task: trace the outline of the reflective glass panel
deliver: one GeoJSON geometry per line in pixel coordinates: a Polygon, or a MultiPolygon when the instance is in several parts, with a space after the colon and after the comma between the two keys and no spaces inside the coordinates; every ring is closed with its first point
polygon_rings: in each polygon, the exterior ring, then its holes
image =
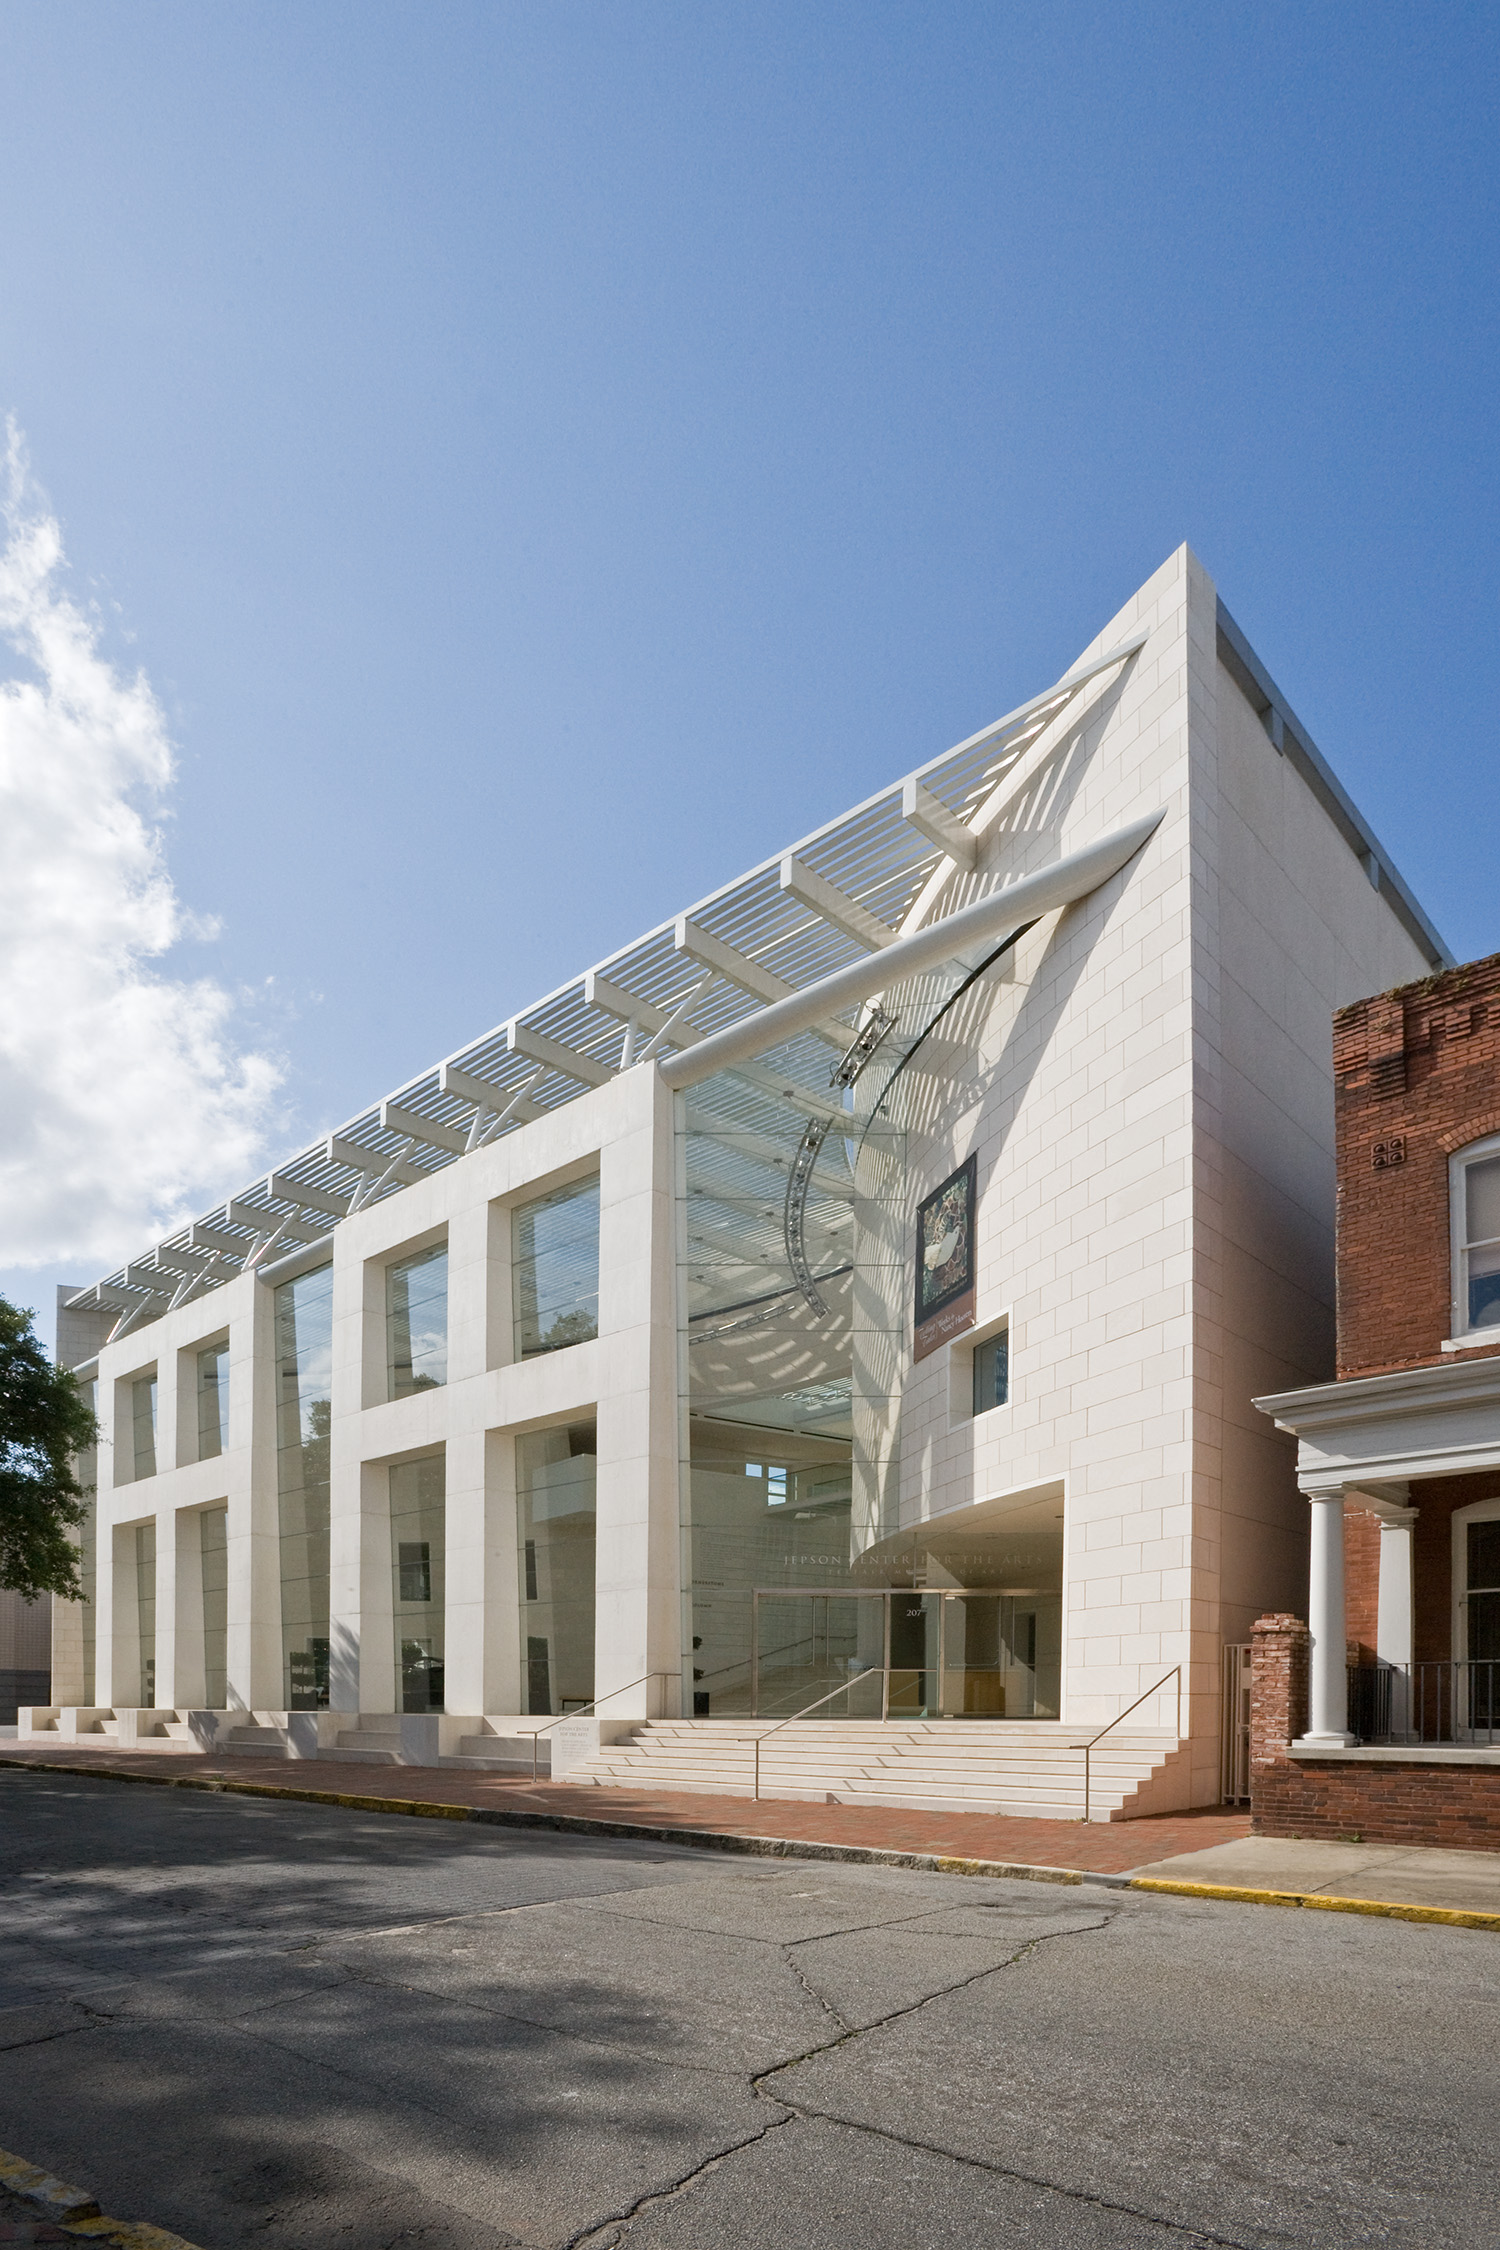
{"type": "Polygon", "coordinates": [[[599,1181],[596,1174],[515,1209],[512,1214],[512,1268],[516,1358],[523,1358],[591,1339],[598,1334],[599,1255],[599,1181]]]}
{"type": "Polygon", "coordinates": [[[204,1641],[205,1707],[213,1711],[227,1708],[227,1508],[221,1507],[202,1511],[199,1522],[204,1641]]]}
{"type": "Polygon", "coordinates": [[[227,1342],[203,1348],[197,1355],[199,1458],[203,1460],[219,1456],[227,1449],[228,1431],[228,1393],[229,1359],[227,1342]]]}
{"type": "Polygon", "coordinates": [[[448,1258],[445,1244],[399,1261],[387,1268],[387,1348],[389,1395],[393,1400],[446,1383],[448,1258]]]}
{"type": "Polygon", "coordinates": [[[332,1267],[328,1264],[280,1285],[275,1292],[275,1355],[277,1394],[278,1492],[284,1683],[288,1709],[326,1708],[329,1700],[329,1450],[330,1443],[332,1267]]]}
{"type": "Polygon", "coordinates": [[[155,1476],[156,1467],[157,1377],[153,1374],[134,1380],[132,1387],[133,1475],[137,1479],[155,1476]]]}
{"type": "Polygon", "coordinates": [[[976,1417],[1008,1402],[1009,1348],[1008,1331],[1003,1331],[994,1337],[976,1345],[973,1357],[973,1412],[976,1417]]]}
{"type": "Polygon", "coordinates": [[[395,1466],[389,1471],[394,1625],[401,1711],[407,1712],[441,1711],[444,1706],[445,1528],[445,1459],[437,1456],[395,1466]]]}
{"type": "Polygon", "coordinates": [[[137,1614],[140,1678],[139,1701],[141,1708],[155,1708],[156,1544],[155,1522],[137,1527],[134,1535],[136,1568],[137,1614]]]}
{"type": "Polygon", "coordinates": [[[524,1656],[523,1709],[530,1714],[558,1715],[591,1702],[594,1695],[594,1660],[597,1438],[594,1423],[525,1434],[516,1440],[518,1538],[520,1543],[521,1641],[524,1656]]]}

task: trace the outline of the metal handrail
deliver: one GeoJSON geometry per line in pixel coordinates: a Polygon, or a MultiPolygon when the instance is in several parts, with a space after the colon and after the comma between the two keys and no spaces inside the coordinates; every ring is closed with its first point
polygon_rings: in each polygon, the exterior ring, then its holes
{"type": "Polygon", "coordinates": [[[878,1666],[867,1666],[812,1703],[792,1713],[757,1735],[754,1740],[754,1782],[753,1797],[759,1801],[760,1754],[762,1741],[792,1722],[805,1716],[840,1694],[845,1693],[860,1680],[885,1668],[878,1666]]]}
{"type": "Polygon", "coordinates": [[[578,1718],[597,1708],[598,1704],[628,1691],[636,1685],[645,1684],[658,1677],[669,1678],[676,1675],[656,1670],[616,1689],[607,1691],[574,1711],[561,1713],[544,1727],[533,1730],[533,1754],[532,1781],[537,1781],[537,1745],[541,1735],[567,1720],[578,1718]]]}
{"type": "Polygon", "coordinates": [[[1177,1682],[1177,1713],[1176,1726],[1177,1740],[1181,1741],[1181,1697],[1182,1691],[1181,1664],[1175,1666],[1156,1683],[1122,1711],[1085,1744],[1072,1746],[1083,1750],[1085,1756],[1084,1779],[1084,1803],[1083,1818],[1086,1823],[1089,1819],[1091,1774],[1090,1766],[1092,1749],[1127,1716],[1159,1691],[1174,1675],[1177,1682]]]}

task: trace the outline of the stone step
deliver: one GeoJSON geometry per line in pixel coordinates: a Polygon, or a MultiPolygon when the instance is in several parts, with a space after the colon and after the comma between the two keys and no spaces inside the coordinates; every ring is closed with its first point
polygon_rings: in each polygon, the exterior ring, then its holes
{"type": "Polygon", "coordinates": [[[348,1747],[340,1746],[319,1751],[319,1757],[325,1760],[370,1765],[399,1765],[402,1761],[398,1742],[397,1747],[348,1747]]]}
{"type": "MultiPolygon", "coordinates": [[[[1054,1722],[831,1722],[778,1727],[774,1721],[646,1721],[589,1760],[569,1778],[601,1786],[732,1795],[751,1793],[759,1744],[760,1794],[766,1797],[946,1811],[982,1811],[1077,1819],[1083,1814],[1083,1746],[1088,1731],[1054,1722]]],[[[1139,1730],[1131,1736],[1116,1735],[1091,1754],[1090,1817],[1105,1820],[1135,1801],[1144,1804],[1179,1751],[1176,1738],[1159,1730],[1139,1730]]]]}

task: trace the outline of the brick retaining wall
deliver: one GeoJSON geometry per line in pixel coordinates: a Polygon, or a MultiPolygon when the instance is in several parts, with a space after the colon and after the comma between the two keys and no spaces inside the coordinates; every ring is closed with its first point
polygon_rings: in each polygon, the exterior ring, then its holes
{"type": "Polygon", "coordinates": [[[1306,1729],[1309,1633],[1304,1623],[1289,1614],[1263,1616],[1252,1628],[1251,1755],[1252,1833],[1273,1837],[1356,1838],[1365,1841],[1500,1851],[1500,1767],[1393,1760],[1292,1759],[1287,1746],[1306,1729]]]}

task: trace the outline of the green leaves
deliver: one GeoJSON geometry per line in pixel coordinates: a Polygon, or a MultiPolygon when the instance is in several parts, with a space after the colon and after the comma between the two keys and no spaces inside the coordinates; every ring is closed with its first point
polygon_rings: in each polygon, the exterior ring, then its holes
{"type": "Polygon", "coordinates": [[[85,1521],[88,1495],[75,1475],[75,1456],[97,1442],[97,1423],[81,1387],[72,1372],[54,1367],[33,1331],[31,1315],[0,1297],[0,1586],[31,1598],[49,1591],[71,1601],[81,1599],[77,1548],[68,1534],[85,1521]]]}

